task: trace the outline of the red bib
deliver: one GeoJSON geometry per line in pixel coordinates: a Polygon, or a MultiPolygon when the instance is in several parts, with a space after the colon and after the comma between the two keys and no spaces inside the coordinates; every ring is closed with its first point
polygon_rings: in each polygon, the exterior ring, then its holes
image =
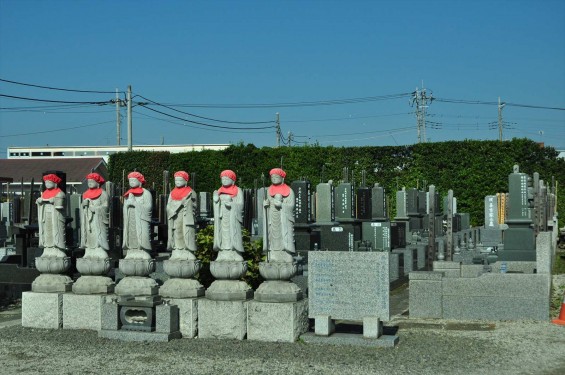
{"type": "Polygon", "coordinates": [[[49,189],[45,189],[47,190],[43,191],[42,196],[43,199],[49,199],[54,197],[62,190],[57,187],[58,188],[49,189]]]}
{"type": "Polygon", "coordinates": [[[269,188],[269,195],[273,197],[277,194],[281,194],[284,198],[290,195],[290,187],[287,185],[283,183],[284,184],[276,185],[271,185],[269,188]]]}
{"type": "Polygon", "coordinates": [[[139,196],[143,194],[143,188],[141,187],[135,187],[137,188],[132,188],[127,191],[124,195],[124,197],[126,197],[130,194],[132,194],[135,196],[139,196]]]}
{"type": "Polygon", "coordinates": [[[236,185],[231,185],[231,186],[226,188],[226,187],[223,186],[219,188],[218,193],[221,194],[227,194],[231,196],[231,197],[235,197],[237,195],[238,191],[238,189],[236,185]]]}
{"type": "Polygon", "coordinates": [[[95,199],[101,196],[102,192],[102,188],[91,188],[93,189],[89,189],[83,193],[83,198],[86,199],[95,199]]]}
{"type": "Polygon", "coordinates": [[[171,197],[172,199],[177,201],[181,200],[191,193],[192,191],[191,187],[187,186],[180,188],[175,187],[171,192],[171,197]]]}

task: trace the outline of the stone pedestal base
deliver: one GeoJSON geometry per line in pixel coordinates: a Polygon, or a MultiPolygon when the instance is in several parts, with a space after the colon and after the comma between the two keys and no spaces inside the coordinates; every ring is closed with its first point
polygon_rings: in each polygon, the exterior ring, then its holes
{"type": "Polygon", "coordinates": [[[119,308],[117,304],[113,303],[105,303],[102,308],[102,313],[103,319],[107,319],[109,322],[103,322],[102,328],[99,332],[99,337],[129,341],[169,341],[173,339],[181,337],[178,319],[179,315],[177,306],[165,305],[159,305],[155,306],[155,331],[145,331],[127,330],[119,329],[121,326],[119,322],[118,314],[119,308]]]}
{"type": "Polygon", "coordinates": [[[303,296],[302,292],[298,286],[292,282],[280,280],[267,280],[260,285],[254,294],[254,300],[261,302],[281,303],[290,302],[295,302],[301,300],[303,296]]]}
{"type": "Polygon", "coordinates": [[[40,293],[62,293],[71,291],[72,285],[73,284],[72,280],[69,276],[56,274],[41,274],[33,281],[32,286],[32,291],[40,293]]]}
{"type": "Polygon", "coordinates": [[[179,311],[179,324],[181,333],[183,338],[195,338],[197,334],[198,330],[198,303],[203,300],[200,298],[167,298],[163,300],[170,305],[177,306],[179,311]]]}
{"type": "Polygon", "coordinates": [[[204,296],[205,291],[203,286],[198,281],[194,279],[189,279],[173,278],[166,281],[159,289],[159,293],[162,297],[175,298],[192,298],[204,296]]]}
{"type": "Polygon", "coordinates": [[[158,294],[159,287],[156,281],[150,278],[146,277],[133,276],[129,276],[122,279],[115,288],[115,293],[120,296],[150,296],[158,294]]]}
{"type": "Polygon", "coordinates": [[[102,305],[112,296],[100,295],[79,295],[67,293],[63,295],[63,329],[86,329],[99,331],[102,325],[101,321],[102,315],[102,305]]]}
{"type": "Polygon", "coordinates": [[[247,329],[247,301],[217,301],[206,299],[201,299],[198,303],[198,338],[233,339],[242,340],[246,337],[247,329]]]}
{"type": "Polygon", "coordinates": [[[297,302],[281,303],[268,303],[253,301],[248,302],[247,325],[247,338],[250,340],[274,342],[295,342],[299,336],[308,331],[308,300],[305,299],[297,302]]]}
{"type": "Polygon", "coordinates": [[[206,298],[217,301],[244,301],[253,297],[253,290],[244,281],[234,280],[215,280],[205,292],[206,298]]]}
{"type": "Polygon", "coordinates": [[[62,328],[63,324],[63,293],[48,293],[22,292],[22,326],[34,328],[57,329],[62,328]]]}
{"type": "Polygon", "coordinates": [[[73,284],[72,289],[73,293],[78,294],[86,295],[91,294],[110,294],[114,292],[115,285],[112,279],[108,277],[102,276],[82,276],[73,284]]]}

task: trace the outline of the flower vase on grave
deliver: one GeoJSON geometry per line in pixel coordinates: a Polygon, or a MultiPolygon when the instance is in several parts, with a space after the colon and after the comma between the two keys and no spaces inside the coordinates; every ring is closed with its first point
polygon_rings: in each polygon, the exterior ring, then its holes
{"type": "Polygon", "coordinates": [[[37,269],[41,274],[32,282],[32,292],[39,292],[50,293],[59,292],[67,292],[71,290],[72,285],[72,281],[70,277],[62,274],[68,270],[72,260],[66,255],[65,230],[66,219],[65,214],[65,194],[58,186],[63,180],[55,174],[46,174],[43,178],[46,188],[36,202],[38,209],[39,235],[39,246],[43,248],[43,254],[35,259],[35,264],[37,269]]]}
{"type": "Polygon", "coordinates": [[[214,240],[213,249],[219,253],[215,261],[210,262],[210,271],[216,279],[206,291],[206,297],[211,300],[226,301],[246,300],[252,297],[253,291],[245,282],[240,280],[247,270],[247,264],[241,255],[244,251],[241,228],[243,219],[243,191],[235,185],[236,175],[232,170],[223,170],[220,175],[222,186],[213,193],[214,227],[214,240]]]}
{"type": "Polygon", "coordinates": [[[163,262],[164,271],[170,278],[159,288],[159,293],[162,297],[175,298],[192,298],[204,295],[204,288],[194,277],[201,268],[201,262],[197,260],[193,253],[196,249],[196,227],[195,214],[197,194],[188,186],[189,176],[186,171],[179,171],[174,174],[175,187],[171,192],[167,201],[168,241],[167,248],[172,251],[171,257],[163,262]]]}
{"type": "Polygon", "coordinates": [[[295,302],[303,298],[300,288],[290,280],[297,273],[297,266],[292,256],[295,252],[293,233],[295,195],[288,185],[284,184],[285,172],[279,168],[275,168],[270,171],[272,184],[269,188],[264,203],[264,211],[263,222],[264,226],[263,235],[264,250],[268,251],[267,261],[259,263],[259,271],[265,280],[258,288],[255,294],[255,300],[261,302],[295,302]]]}
{"type": "Polygon", "coordinates": [[[108,204],[109,200],[108,195],[105,190],[100,187],[105,181],[102,176],[96,173],[91,173],[86,176],[88,186],[88,190],[83,193],[83,200],[81,206],[81,247],[85,249],[85,256],[77,260],[76,266],[81,275],[74,285],[72,289],[75,294],[104,294],[113,293],[115,284],[112,279],[106,276],[110,268],[111,260],[107,253],[109,249],[108,232],[108,204]]]}

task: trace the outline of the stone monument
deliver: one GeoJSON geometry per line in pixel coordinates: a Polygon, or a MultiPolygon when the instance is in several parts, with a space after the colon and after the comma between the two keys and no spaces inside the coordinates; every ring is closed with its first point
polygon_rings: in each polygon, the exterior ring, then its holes
{"type": "Polygon", "coordinates": [[[161,303],[161,298],[158,294],[158,285],[156,281],[148,276],[155,270],[155,261],[150,257],[151,243],[150,223],[152,210],[152,198],[151,193],[141,186],[146,182],[144,176],[138,172],[130,172],[128,176],[130,188],[124,195],[123,210],[123,250],[126,256],[119,261],[119,269],[126,276],[118,284],[114,290],[118,297],[119,312],[122,328],[127,330],[152,331],[155,326],[155,306],[161,303]]]}
{"type": "Polygon", "coordinates": [[[302,299],[302,293],[296,284],[291,282],[290,278],[296,274],[297,266],[292,256],[295,252],[294,237],[294,214],[295,198],[293,190],[283,182],[286,174],[281,168],[275,168],[270,171],[271,181],[264,204],[265,213],[263,217],[263,248],[267,253],[267,261],[259,263],[259,270],[265,281],[260,285],[255,294],[255,300],[263,302],[292,302],[302,299]]]}
{"type": "Polygon", "coordinates": [[[210,262],[210,271],[216,279],[206,291],[206,298],[198,301],[198,338],[236,339],[241,340],[245,338],[247,333],[247,300],[252,297],[253,291],[245,282],[240,280],[247,269],[247,264],[241,255],[244,251],[242,236],[243,208],[244,199],[242,190],[235,185],[236,175],[232,170],[223,170],[220,175],[222,186],[213,193],[214,227],[214,236],[213,249],[218,252],[217,260],[210,262]]]}
{"type": "Polygon", "coordinates": [[[86,176],[88,186],[88,190],[84,192],[82,196],[81,213],[80,241],[81,247],[85,249],[85,254],[83,258],[77,259],[76,268],[82,274],[73,286],[73,292],[76,294],[89,294],[112,293],[114,290],[114,283],[111,278],[106,276],[110,268],[110,263],[111,259],[108,255],[109,246],[108,235],[108,206],[109,200],[108,195],[105,190],[101,187],[105,182],[104,178],[96,173],[91,173],[86,176]]]}
{"type": "Polygon", "coordinates": [[[72,260],[66,255],[65,230],[65,225],[66,221],[65,214],[66,210],[65,205],[65,193],[57,186],[63,181],[55,174],[48,174],[42,177],[46,188],[36,202],[38,209],[39,237],[39,247],[43,247],[43,254],[35,260],[36,267],[41,274],[36,278],[32,284],[32,292],[67,292],[71,290],[72,285],[72,281],[70,277],[62,274],[69,269],[72,260]]]}
{"type": "Polygon", "coordinates": [[[62,173],[48,173],[43,176],[45,189],[37,200],[39,231],[39,247],[44,249],[40,257],[35,258],[36,268],[41,274],[32,282],[32,291],[22,293],[22,326],[26,327],[56,329],[63,328],[63,296],[72,289],[72,279],[63,273],[67,271],[71,263],[70,257],[66,256],[65,227],[66,222],[65,211],[65,192],[58,186],[64,186],[62,173]]]}
{"type": "Polygon", "coordinates": [[[275,341],[294,342],[308,327],[307,300],[303,299],[303,294],[299,287],[290,280],[297,273],[297,265],[293,257],[296,252],[294,243],[295,201],[295,195],[292,189],[284,183],[285,171],[280,168],[275,168],[270,171],[272,185],[267,190],[263,205],[264,209],[263,222],[263,241],[264,251],[267,251],[267,261],[259,263],[259,271],[265,280],[257,289],[254,301],[249,302],[248,309],[248,339],[262,341],[275,341]]]}
{"type": "Polygon", "coordinates": [[[220,175],[222,186],[213,193],[214,227],[214,239],[213,250],[219,253],[215,261],[210,262],[210,271],[216,279],[206,291],[206,298],[213,300],[225,301],[236,300],[245,300],[252,297],[253,291],[244,281],[239,280],[247,270],[247,264],[241,255],[244,251],[242,236],[243,210],[243,191],[235,184],[236,174],[230,170],[223,170],[220,175]]]}
{"type": "Polygon", "coordinates": [[[179,171],[174,174],[175,187],[169,195],[167,203],[168,243],[167,248],[172,251],[171,257],[163,262],[164,271],[171,277],[161,286],[159,293],[162,297],[179,298],[192,298],[204,295],[204,287],[192,277],[201,269],[201,262],[193,255],[196,250],[196,228],[195,213],[197,206],[197,194],[187,185],[190,178],[188,173],[184,171],[179,171]]]}

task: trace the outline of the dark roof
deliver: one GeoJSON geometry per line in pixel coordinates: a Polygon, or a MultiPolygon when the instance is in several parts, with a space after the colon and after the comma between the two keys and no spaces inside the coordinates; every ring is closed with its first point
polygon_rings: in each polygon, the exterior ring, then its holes
{"type": "Polygon", "coordinates": [[[84,181],[87,174],[94,170],[106,179],[108,176],[107,165],[103,158],[44,158],[38,159],[31,158],[27,159],[0,159],[0,174],[3,177],[13,178],[14,183],[22,180],[29,183],[33,177],[35,182],[40,182],[44,171],[56,170],[61,171],[66,173],[66,179],[67,183],[79,183],[84,181]]]}

